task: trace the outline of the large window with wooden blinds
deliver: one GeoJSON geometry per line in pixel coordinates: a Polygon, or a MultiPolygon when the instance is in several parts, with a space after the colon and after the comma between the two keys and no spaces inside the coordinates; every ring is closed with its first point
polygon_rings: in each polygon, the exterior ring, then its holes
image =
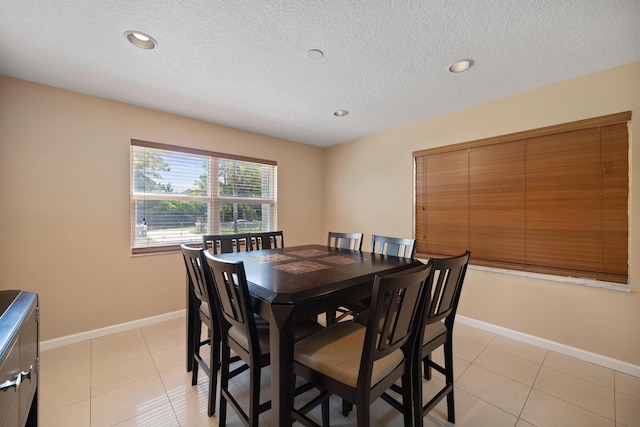
{"type": "Polygon", "coordinates": [[[473,264],[523,271],[592,279],[626,284],[628,272],[628,122],[631,118],[631,111],[497,137],[415,152],[415,222],[416,254],[423,257],[451,256],[470,249],[473,264]]]}

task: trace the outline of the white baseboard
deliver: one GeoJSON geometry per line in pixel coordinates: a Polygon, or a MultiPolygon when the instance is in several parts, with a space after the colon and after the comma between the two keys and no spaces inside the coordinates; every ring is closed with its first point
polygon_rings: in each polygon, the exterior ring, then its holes
{"type": "Polygon", "coordinates": [[[183,318],[187,315],[185,310],[178,311],[164,314],[115,325],[54,339],[40,342],[40,350],[42,351],[80,342],[120,332],[161,322],[178,318],[183,318]]]}
{"type": "Polygon", "coordinates": [[[455,321],[503,336],[527,343],[588,362],[608,368],[640,378],[640,366],[636,365],[569,346],[502,327],[463,316],[458,315],[455,321]]]}
{"type": "MultiPolygon", "coordinates": [[[[635,365],[615,359],[562,344],[502,327],[463,316],[458,315],[455,321],[513,339],[535,345],[546,349],[631,375],[640,377],[640,366],[635,365]]],[[[124,331],[186,316],[185,309],[173,312],[107,327],[41,342],[40,347],[41,351],[47,350],[96,338],[124,331]]]]}

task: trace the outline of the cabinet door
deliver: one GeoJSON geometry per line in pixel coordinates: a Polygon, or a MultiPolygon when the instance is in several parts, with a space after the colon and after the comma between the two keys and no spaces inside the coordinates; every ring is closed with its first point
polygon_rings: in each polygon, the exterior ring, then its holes
{"type": "Polygon", "coordinates": [[[19,392],[21,420],[26,420],[30,409],[34,394],[35,394],[38,382],[38,328],[36,310],[35,304],[33,304],[20,329],[20,368],[24,375],[23,376],[19,392]]]}
{"type": "Polygon", "coordinates": [[[18,426],[20,412],[18,406],[18,390],[16,386],[9,384],[16,380],[19,373],[19,340],[17,336],[11,343],[8,350],[0,362],[0,384],[2,384],[2,390],[0,390],[0,426],[18,426]]]}

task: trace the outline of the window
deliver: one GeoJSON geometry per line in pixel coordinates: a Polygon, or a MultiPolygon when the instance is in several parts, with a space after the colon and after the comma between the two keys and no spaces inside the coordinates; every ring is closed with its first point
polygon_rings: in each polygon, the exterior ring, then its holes
{"type": "Polygon", "coordinates": [[[472,262],[477,265],[624,283],[628,280],[628,122],[632,113],[627,112],[483,140],[415,152],[415,222],[416,252],[424,257],[455,255],[469,249],[472,255],[472,262]]]}
{"type": "Polygon", "coordinates": [[[243,232],[273,231],[277,229],[277,205],[276,190],[277,168],[276,162],[249,158],[136,140],[131,140],[131,245],[133,254],[173,251],[182,243],[202,243],[202,234],[229,234],[243,232]]]}

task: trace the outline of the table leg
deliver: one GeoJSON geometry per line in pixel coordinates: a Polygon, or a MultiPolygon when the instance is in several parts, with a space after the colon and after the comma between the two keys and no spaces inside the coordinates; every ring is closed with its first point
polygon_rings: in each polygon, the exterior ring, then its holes
{"type": "Polygon", "coordinates": [[[271,389],[273,417],[271,426],[291,426],[291,410],[295,393],[292,387],[294,339],[294,318],[292,305],[281,305],[273,304],[271,308],[270,330],[271,372],[271,389]]]}

